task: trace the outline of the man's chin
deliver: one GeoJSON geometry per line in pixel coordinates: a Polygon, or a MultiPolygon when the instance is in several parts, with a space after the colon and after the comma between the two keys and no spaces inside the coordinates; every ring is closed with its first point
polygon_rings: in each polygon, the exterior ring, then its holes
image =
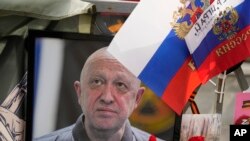
{"type": "Polygon", "coordinates": [[[100,120],[96,120],[94,123],[96,129],[102,130],[106,130],[110,129],[119,128],[118,126],[120,125],[118,124],[117,123],[114,119],[106,119],[108,120],[102,119],[103,120],[98,119],[100,120]]]}
{"type": "Polygon", "coordinates": [[[117,127],[112,125],[97,125],[95,126],[96,130],[103,131],[103,132],[106,131],[117,129],[117,127]]]}

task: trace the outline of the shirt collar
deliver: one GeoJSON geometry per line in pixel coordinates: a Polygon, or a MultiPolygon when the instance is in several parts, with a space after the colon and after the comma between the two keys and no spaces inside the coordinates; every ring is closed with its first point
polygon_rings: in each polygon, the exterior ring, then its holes
{"type": "MultiPolygon", "coordinates": [[[[86,132],[83,121],[84,121],[84,117],[85,118],[83,114],[77,119],[75,126],[72,131],[72,134],[75,141],[81,141],[85,140],[90,141],[90,140],[86,132]]],[[[125,129],[124,134],[121,140],[122,141],[133,141],[134,139],[133,134],[131,128],[131,126],[128,120],[127,120],[125,124],[125,129]]]]}

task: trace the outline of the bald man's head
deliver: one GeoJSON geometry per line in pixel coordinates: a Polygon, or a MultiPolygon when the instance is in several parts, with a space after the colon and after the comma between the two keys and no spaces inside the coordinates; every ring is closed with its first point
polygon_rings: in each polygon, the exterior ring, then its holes
{"type": "Polygon", "coordinates": [[[113,133],[119,130],[124,131],[126,121],[133,111],[138,105],[144,91],[144,87],[140,87],[140,81],[109,53],[106,48],[102,48],[93,53],[87,60],[82,70],[80,81],[75,81],[74,85],[78,98],[78,102],[85,114],[85,119],[84,124],[90,131],[92,128],[99,129],[93,131],[108,131],[108,133],[113,133]]]}
{"type": "Polygon", "coordinates": [[[119,65],[121,69],[122,69],[128,73],[130,73],[128,74],[134,77],[134,79],[137,79],[138,83],[136,83],[136,85],[140,86],[140,80],[138,79],[130,72],[116,59],[107,51],[107,47],[104,47],[96,51],[88,57],[88,58],[85,63],[81,72],[80,81],[83,81],[84,77],[88,71],[92,71],[94,70],[90,70],[89,66],[92,64],[94,64],[98,62],[103,63],[101,62],[105,63],[103,62],[108,62],[111,64],[106,66],[112,68],[113,63],[114,64],[119,65]]]}

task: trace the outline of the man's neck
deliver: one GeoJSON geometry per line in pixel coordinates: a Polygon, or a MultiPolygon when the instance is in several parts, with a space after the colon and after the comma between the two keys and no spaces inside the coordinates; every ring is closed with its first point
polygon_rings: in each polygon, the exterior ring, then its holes
{"type": "Polygon", "coordinates": [[[121,141],[122,138],[124,134],[125,128],[125,124],[118,130],[114,129],[106,130],[102,130],[96,129],[92,127],[88,126],[85,125],[87,124],[84,124],[86,132],[91,141],[121,141]]]}

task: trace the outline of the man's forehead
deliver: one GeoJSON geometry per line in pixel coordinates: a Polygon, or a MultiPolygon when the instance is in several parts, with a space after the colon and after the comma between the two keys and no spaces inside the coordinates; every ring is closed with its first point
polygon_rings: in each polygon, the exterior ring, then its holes
{"type": "Polygon", "coordinates": [[[115,59],[111,58],[102,57],[102,59],[100,56],[99,58],[95,58],[90,60],[87,65],[93,66],[100,65],[104,67],[108,67],[107,68],[115,66],[120,67],[126,69],[122,64],[115,59]]]}
{"type": "Polygon", "coordinates": [[[100,58],[95,58],[97,59],[90,60],[88,65],[87,66],[85,71],[89,74],[87,75],[94,74],[101,74],[110,73],[110,72],[120,76],[121,77],[126,77],[135,78],[135,76],[124,67],[121,63],[114,59],[100,58]]]}
{"type": "Polygon", "coordinates": [[[86,69],[88,69],[85,71],[89,72],[93,72],[93,71],[97,72],[110,71],[114,73],[118,73],[126,75],[132,75],[124,66],[117,61],[116,60],[104,59],[97,59],[95,60],[91,60],[88,65],[86,69]]]}

